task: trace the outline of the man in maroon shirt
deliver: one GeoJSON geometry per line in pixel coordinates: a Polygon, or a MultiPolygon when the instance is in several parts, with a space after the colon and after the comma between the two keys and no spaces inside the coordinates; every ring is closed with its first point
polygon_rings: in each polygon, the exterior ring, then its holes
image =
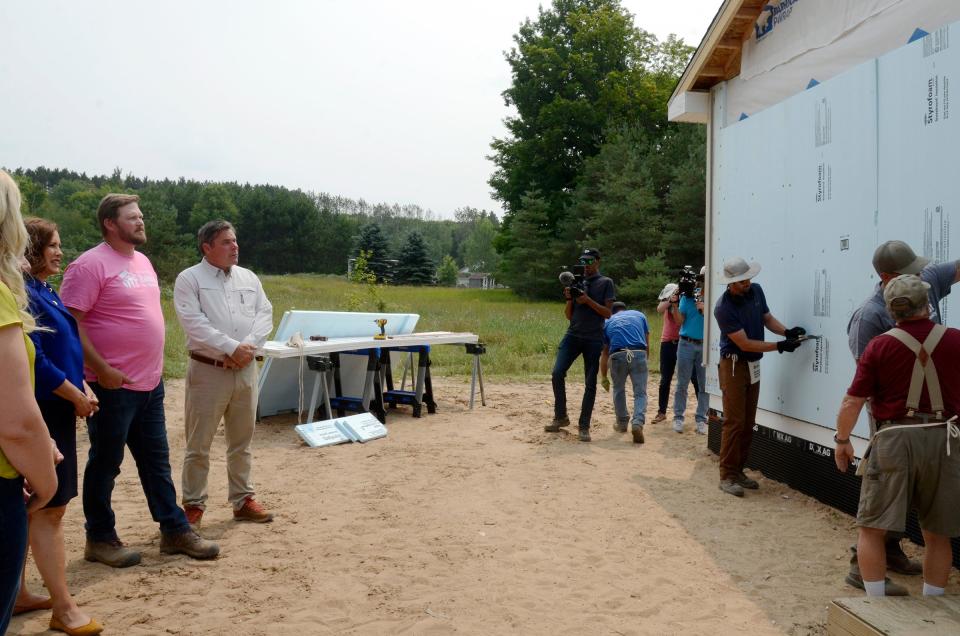
{"type": "Polygon", "coordinates": [[[884,596],[886,567],[884,540],[887,532],[903,532],[908,507],[916,507],[926,548],[923,564],[924,595],[943,595],[952,561],[950,537],[960,535],[960,507],[953,501],[960,490],[960,442],[950,439],[960,437],[960,432],[953,419],[960,411],[960,373],[955,362],[960,356],[960,330],[942,327],[930,320],[928,293],[930,285],[914,275],[901,275],[886,284],[883,295],[888,310],[898,327],[872,339],[858,362],[856,374],[838,413],[835,458],[838,469],[844,472],[854,457],[849,438],[867,398],[871,400],[871,410],[878,426],[858,471],[863,476],[857,522],[859,528],[858,559],[867,595],[884,596]]]}

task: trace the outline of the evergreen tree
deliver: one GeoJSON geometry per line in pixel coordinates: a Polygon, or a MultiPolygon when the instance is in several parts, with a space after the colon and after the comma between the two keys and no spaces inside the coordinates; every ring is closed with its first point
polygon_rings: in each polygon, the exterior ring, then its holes
{"type": "Polygon", "coordinates": [[[389,282],[391,278],[391,264],[388,259],[388,243],[377,223],[370,223],[363,227],[355,242],[356,248],[353,255],[358,255],[362,251],[367,253],[367,266],[376,276],[378,282],[389,282]]]}
{"type": "Polygon", "coordinates": [[[548,203],[535,192],[523,198],[522,205],[509,229],[509,237],[515,246],[501,264],[500,273],[509,281],[512,288],[521,296],[546,298],[557,297],[561,290],[557,277],[563,267],[575,261],[577,253],[574,240],[555,238],[549,226],[548,203]]]}
{"type": "Polygon", "coordinates": [[[399,256],[394,282],[398,284],[415,285],[428,285],[434,283],[435,264],[428,255],[427,248],[422,236],[419,232],[414,231],[409,234],[406,242],[399,256]]]}
{"type": "Polygon", "coordinates": [[[437,271],[436,277],[438,285],[451,287],[457,284],[458,270],[456,262],[451,255],[445,255],[437,271]]]}

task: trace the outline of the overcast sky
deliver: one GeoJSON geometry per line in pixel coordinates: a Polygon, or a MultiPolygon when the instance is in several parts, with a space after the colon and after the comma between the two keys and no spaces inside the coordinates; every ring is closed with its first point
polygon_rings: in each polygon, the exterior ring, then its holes
{"type": "MultiPolygon", "coordinates": [[[[490,195],[489,141],[504,134],[502,119],[509,114],[500,94],[511,82],[504,55],[524,18],[537,16],[538,0],[336,0],[225,0],[142,2],[115,0],[1,0],[0,83],[5,93],[0,114],[0,166],[11,168],[45,166],[108,174],[116,167],[139,176],[267,183],[389,203],[415,203],[446,218],[463,205],[503,212],[490,195]]],[[[672,32],[696,46],[722,2],[718,0],[623,0],[638,25],[663,39],[672,32]]]]}

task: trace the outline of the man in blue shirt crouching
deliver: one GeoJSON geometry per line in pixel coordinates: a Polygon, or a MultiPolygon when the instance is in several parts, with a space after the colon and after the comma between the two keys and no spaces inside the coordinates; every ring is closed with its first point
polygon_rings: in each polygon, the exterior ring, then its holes
{"type": "Polygon", "coordinates": [[[644,444],[643,430],[647,398],[646,389],[648,374],[647,360],[649,337],[649,326],[645,315],[640,311],[628,310],[623,302],[616,301],[611,307],[612,316],[605,323],[603,331],[603,347],[600,363],[601,383],[608,391],[611,383],[607,376],[608,366],[613,380],[613,399],[616,416],[614,428],[617,432],[626,432],[629,421],[634,443],[644,444]],[[630,377],[634,398],[634,411],[631,419],[626,404],[626,378],[630,377]]]}

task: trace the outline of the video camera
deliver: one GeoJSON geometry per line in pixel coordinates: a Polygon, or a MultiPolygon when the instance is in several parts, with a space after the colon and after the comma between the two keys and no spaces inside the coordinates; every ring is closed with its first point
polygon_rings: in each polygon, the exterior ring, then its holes
{"type": "Polygon", "coordinates": [[[678,284],[678,294],[691,298],[695,298],[697,294],[697,290],[700,286],[698,283],[698,274],[691,266],[686,265],[679,271],[678,284]]]}
{"type": "Polygon", "coordinates": [[[572,271],[564,270],[559,276],[559,280],[565,289],[570,289],[570,297],[574,299],[585,293],[584,278],[585,280],[585,266],[582,264],[572,266],[572,271]]]}

